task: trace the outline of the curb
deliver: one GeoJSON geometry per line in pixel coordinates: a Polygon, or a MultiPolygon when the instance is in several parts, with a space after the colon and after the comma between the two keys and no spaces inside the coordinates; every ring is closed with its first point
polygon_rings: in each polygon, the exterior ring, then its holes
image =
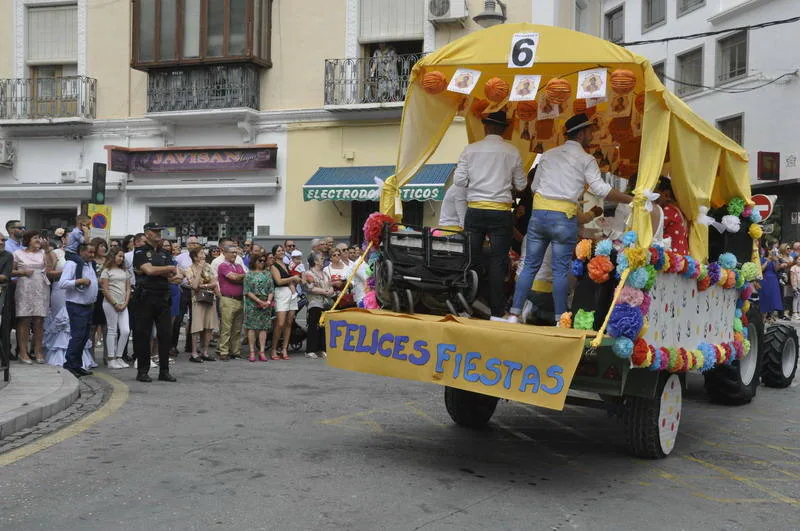
{"type": "Polygon", "coordinates": [[[0,393],[0,440],[16,432],[27,429],[50,417],[59,413],[74,403],[80,395],[78,379],[64,369],[50,366],[13,367],[11,381],[0,393]]]}

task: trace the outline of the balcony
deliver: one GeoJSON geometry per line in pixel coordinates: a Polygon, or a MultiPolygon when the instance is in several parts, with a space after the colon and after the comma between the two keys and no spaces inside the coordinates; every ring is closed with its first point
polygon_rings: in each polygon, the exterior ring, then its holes
{"type": "Polygon", "coordinates": [[[424,54],[406,54],[384,59],[360,58],[329,59],[325,61],[324,106],[357,106],[376,107],[385,104],[398,104],[404,101],[413,65],[422,58],[424,54]]]}
{"type": "Polygon", "coordinates": [[[167,113],[232,109],[259,109],[260,79],[260,68],[249,64],[232,64],[155,70],[149,70],[148,75],[148,102],[147,109],[149,113],[167,113]]]}
{"type": "Polygon", "coordinates": [[[86,122],[93,120],[96,116],[96,79],[81,76],[50,78],[30,78],[0,79],[0,125],[17,125],[86,122]]]}

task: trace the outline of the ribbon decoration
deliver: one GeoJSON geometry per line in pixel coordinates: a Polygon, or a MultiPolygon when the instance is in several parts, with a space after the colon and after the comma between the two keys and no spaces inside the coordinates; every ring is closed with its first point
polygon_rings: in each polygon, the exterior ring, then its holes
{"type": "Polygon", "coordinates": [[[654,203],[660,196],[660,194],[655,192],[649,191],[644,191],[643,195],[646,201],[644,207],[647,212],[652,212],[654,203]]]}
{"type": "Polygon", "coordinates": [[[709,208],[705,206],[700,206],[698,216],[696,222],[706,226],[713,226],[719,233],[724,233],[726,229],[725,225],[716,221],[714,217],[708,216],[708,212],[709,208]]]}
{"type": "Polygon", "coordinates": [[[380,200],[385,182],[375,175],[373,178],[375,184],[377,188],[369,193],[370,200],[380,200]]]}

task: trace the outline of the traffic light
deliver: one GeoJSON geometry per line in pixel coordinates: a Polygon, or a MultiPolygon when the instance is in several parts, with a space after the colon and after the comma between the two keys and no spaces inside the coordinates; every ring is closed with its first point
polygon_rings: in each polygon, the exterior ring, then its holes
{"type": "Polygon", "coordinates": [[[92,183],[91,198],[90,202],[96,204],[105,204],[106,184],[106,164],[102,163],[93,163],[92,183]]]}

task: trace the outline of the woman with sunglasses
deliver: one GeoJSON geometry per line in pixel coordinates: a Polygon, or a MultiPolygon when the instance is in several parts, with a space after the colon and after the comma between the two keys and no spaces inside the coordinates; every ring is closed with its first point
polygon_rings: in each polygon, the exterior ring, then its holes
{"type": "Polygon", "coordinates": [[[271,251],[274,256],[274,264],[269,268],[275,285],[274,295],[276,316],[270,357],[274,360],[282,359],[289,360],[288,349],[292,325],[298,306],[297,297],[292,298],[292,291],[289,287],[301,282],[300,277],[292,276],[283,260],[286,254],[282,245],[275,245],[271,251]],[[277,355],[278,342],[283,339],[281,357],[277,355]]]}
{"type": "Polygon", "coordinates": [[[274,283],[271,275],[267,268],[268,259],[266,254],[254,255],[250,263],[250,271],[246,274],[243,285],[244,299],[244,317],[243,326],[247,333],[249,348],[249,362],[256,362],[256,333],[260,346],[258,359],[264,362],[268,361],[265,352],[268,332],[272,329],[272,311],[274,291],[274,283]]]}

